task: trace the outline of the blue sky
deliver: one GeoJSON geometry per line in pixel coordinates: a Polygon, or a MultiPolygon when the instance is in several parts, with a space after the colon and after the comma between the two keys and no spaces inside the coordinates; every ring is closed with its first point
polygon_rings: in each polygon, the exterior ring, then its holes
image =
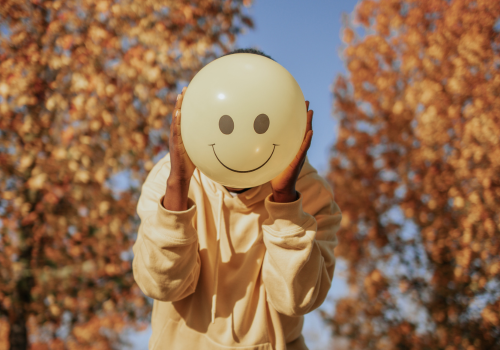
{"type": "MultiPolygon", "coordinates": [[[[337,75],[345,72],[343,63],[339,56],[341,45],[341,23],[342,13],[352,13],[357,2],[353,0],[335,1],[318,0],[314,1],[282,0],[254,0],[254,4],[246,11],[254,19],[255,28],[237,37],[236,48],[257,48],[269,55],[288,70],[298,82],[306,99],[310,101],[310,108],[314,110],[313,125],[314,135],[308,154],[311,164],[322,174],[328,170],[329,151],[336,139],[336,123],[332,115],[332,98],[331,87],[337,75]]],[[[318,311],[306,315],[303,333],[310,350],[317,350],[329,348],[332,341],[329,328],[323,324],[318,311]]],[[[327,300],[320,308],[332,315],[335,300],[347,293],[348,289],[343,277],[345,266],[342,261],[338,261],[333,282],[327,300]]],[[[128,335],[135,350],[146,350],[151,332],[150,327],[142,333],[128,335]]]]}

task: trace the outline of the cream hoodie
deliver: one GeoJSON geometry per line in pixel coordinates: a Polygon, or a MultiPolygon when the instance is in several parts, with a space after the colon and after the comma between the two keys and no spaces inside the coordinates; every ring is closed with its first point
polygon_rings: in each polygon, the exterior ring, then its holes
{"type": "Polygon", "coordinates": [[[270,200],[272,190],[269,182],[233,197],[223,186],[211,180],[196,169],[190,183],[187,211],[168,211],[162,205],[170,169],[170,155],[166,154],[151,170],[143,186],[137,209],[141,222],[137,239],[134,245],[133,273],[135,280],[143,292],[154,300],[152,316],[152,333],[148,349],[183,350],[220,350],[224,349],[259,350],[270,349],[285,350],[307,349],[301,334],[305,314],[319,307],[325,299],[330,288],[335,266],[334,248],[337,244],[336,234],[342,217],[329,185],[306,160],[295,186],[300,198],[290,203],[277,203],[270,200]]]}

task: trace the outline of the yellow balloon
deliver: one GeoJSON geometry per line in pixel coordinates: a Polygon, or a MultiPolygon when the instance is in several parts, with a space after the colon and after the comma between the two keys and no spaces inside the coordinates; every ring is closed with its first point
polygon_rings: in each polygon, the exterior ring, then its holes
{"type": "Polygon", "coordinates": [[[273,60],[260,55],[245,53],[236,53],[216,59],[200,70],[191,81],[185,93],[181,109],[181,133],[185,148],[194,165],[204,174],[212,180],[228,187],[245,188],[258,186],[271,180],[282,172],[291,162],[299,150],[304,137],[307,121],[307,112],[303,93],[293,76],[282,66],[273,60]]]}

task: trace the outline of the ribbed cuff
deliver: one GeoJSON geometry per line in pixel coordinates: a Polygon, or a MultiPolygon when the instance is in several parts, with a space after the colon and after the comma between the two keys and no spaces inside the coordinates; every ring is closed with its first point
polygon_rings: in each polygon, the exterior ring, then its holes
{"type": "Polygon", "coordinates": [[[162,204],[164,197],[163,195],[158,202],[158,209],[155,218],[155,223],[162,235],[168,236],[168,239],[177,243],[184,244],[192,243],[193,241],[197,239],[197,234],[192,224],[192,220],[196,212],[196,205],[192,199],[188,198],[188,209],[183,211],[173,211],[165,209],[162,204]]]}
{"type": "Polygon", "coordinates": [[[272,194],[268,195],[265,200],[265,206],[269,215],[268,219],[263,223],[276,231],[283,232],[294,231],[299,228],[303,228],[312,217],[311,215],[303,211],[302,204],[302,197],[301,193],[297,191],[298,199],[293,202],[283,203],[274,202],[270,200],[272,194]]]}

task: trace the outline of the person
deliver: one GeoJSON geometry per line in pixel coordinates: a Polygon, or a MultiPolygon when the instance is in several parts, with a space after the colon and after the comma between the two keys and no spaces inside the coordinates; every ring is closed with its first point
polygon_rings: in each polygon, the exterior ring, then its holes
{"type": "MultiPolygon", "coordinates": [[[[211,180],[197,169],[184,149],[180,132],[181,108],[185,87],[177,98],[170,130],[169,151],[152,169],[143,184],[137,208],[141,222],[133,249],[133,276],[144,294],[154,299],[152,314],[152,333],[149,343],[149,350],[163,349],[172,350],[190,349],[299,350],[307,349],[302,332],[305,314],[319,307],[324,301],[331,286],[335,265],[334,249],[342,216],[330,186],[309,163],[306,154],[312,139],[312,112],[306,100],[307,127],[301,148],[292,162],[280,175],[263,185],[245,189],[228,188],[211,180]]],[[[266,56],[263,52],[252,49],[241,49],[228,54],[243,52],[266,56]]]]}

